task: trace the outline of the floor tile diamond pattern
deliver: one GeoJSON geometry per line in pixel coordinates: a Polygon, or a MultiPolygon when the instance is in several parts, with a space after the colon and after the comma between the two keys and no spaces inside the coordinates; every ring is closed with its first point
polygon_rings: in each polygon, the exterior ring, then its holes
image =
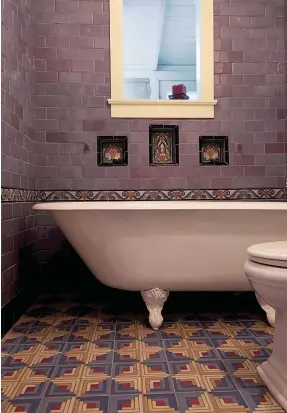
{"type": "Polygon", "coordinates": [[[257,364],[267,359],[272,350],[273,329],[262,320],[262,315],[239,315],[230,317],[226,314],[190,314],[169,316],[160,331],[155,332],[148,325],[145,319],[146,315],[116,315],[105,311],[105,307],[71,296],[52,297],[47,295],[40,298],[2,339],[2,412],[7,413],[202,413],[250,413],[254,412],[279,413],[284,412],[262,382],[256,371],[257,364]]]}

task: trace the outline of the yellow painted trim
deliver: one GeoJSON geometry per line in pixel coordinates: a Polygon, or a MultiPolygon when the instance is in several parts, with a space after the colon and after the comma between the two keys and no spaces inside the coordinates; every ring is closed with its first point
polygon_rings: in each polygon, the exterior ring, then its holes
{"type": "Polygon", "coordinates": [[[124,118],[154,118],[152,119],[161,118],[173,118],[177,119],[192,118],[214,118],[214,106],[216,105],[216,101],[214,100],[210,102],[204,101],[177,101],[145,100],[115,100],[109,99],[108,102],[111,106],[111,117],[124,118]]]}
{"type": "Polygon", "coordinates": [[[111,99],[107,100],[111,107],[111,117],[126,118],[189,118],[214,118],[214,106],[218,102],[214,100],[214,45],[213,22],[213,0],[200,0],[201,32],[201,60],[200,64],[201,78],[201,99],[192,101],[144,100],[124,100],[123,77],[123,0],[110,0],[110,50],[111,72],[111,99]]]}
{"type": "Polygon", "coordinates": [[[183,100],[173,100],[175,101],[167,100],[116,100],[108,99],[108,103],[112,104],[113,105],[130,105],[130,104],[134,105],[147,106],[151,105],[156,106],[187,106],[185,105],[194,106],[207,106],[211,105],[213,106],[215,105],[217,101],[215,100],[210,101],[196,100],[192,100],[187,101],[183,100]]]}
{"type": "Polygon", "coordinates": [[[122,28],[123,20],[123,0],[110,0],[110,51],[111,73],[111,98],[114,100],[122,100],[124,95],[123,70],[123,26],[122,28]]]}
{"type": "Polygon", "coordinates": [[[201,0],[200,6],[201,26],[200,24],[201,32],[201,64],[200,68],[201,72],[201,100],[206,101],[214,100],[214,32],[213,21],[214,19],[213,0],[201,0]]]}

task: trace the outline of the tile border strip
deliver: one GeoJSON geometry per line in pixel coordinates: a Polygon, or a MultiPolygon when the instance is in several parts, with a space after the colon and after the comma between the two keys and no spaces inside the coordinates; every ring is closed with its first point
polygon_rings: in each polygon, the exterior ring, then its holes
{"type": "Polygon", "coordinates": [[[89,201],[161,201],[200,200],[254,200],[287,201],[287,189],[277,188],[236,189],[206,189],[150,190],[51,190],[43,191],[6,188],[1,188],[1,200],[3,203],[12,202],[39,202],[78,201],[82,202],[89,201]]]}
{"type": "Polygon", "coordinates": [[[38,200],[38,191],[36,190],[19,189],[13,188],[1,188],[1,202],[37,202],[38,200]]]}

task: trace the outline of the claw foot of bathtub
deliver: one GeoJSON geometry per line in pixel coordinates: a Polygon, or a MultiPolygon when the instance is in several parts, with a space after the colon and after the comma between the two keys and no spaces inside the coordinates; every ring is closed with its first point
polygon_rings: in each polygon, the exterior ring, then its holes
{"type": "Polygon", "coordinates": [[[265,311],[269,324],[273,327],[275,326],[275,320],[276,310],[271,306],[256,293],[255,294],[256,298],[259,304],[264,311],[265,311]]]}
{"type": "Polygon", "coordinates": [[[163,318],[161,313],[163,306],[169,295],[169,291],[158,288],[153,289],[141,291],[141,294],[149,312],[149,320],[150,324],[154,330],[158,330],[163,322],[163,318]]]}

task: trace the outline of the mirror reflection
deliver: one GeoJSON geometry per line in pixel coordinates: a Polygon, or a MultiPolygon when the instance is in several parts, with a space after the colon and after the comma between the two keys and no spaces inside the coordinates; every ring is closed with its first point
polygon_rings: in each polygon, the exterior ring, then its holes
{"type": "Polygon", "coordinates": [[[197,22],[198,4],[197,0],[123,0],[123,50],[124,72],[124,98],[136,100],[143,99],[160,100],[181,99],[197,99],[198,59],[197,55],[199,49],[198,45],[197,22]]]}

